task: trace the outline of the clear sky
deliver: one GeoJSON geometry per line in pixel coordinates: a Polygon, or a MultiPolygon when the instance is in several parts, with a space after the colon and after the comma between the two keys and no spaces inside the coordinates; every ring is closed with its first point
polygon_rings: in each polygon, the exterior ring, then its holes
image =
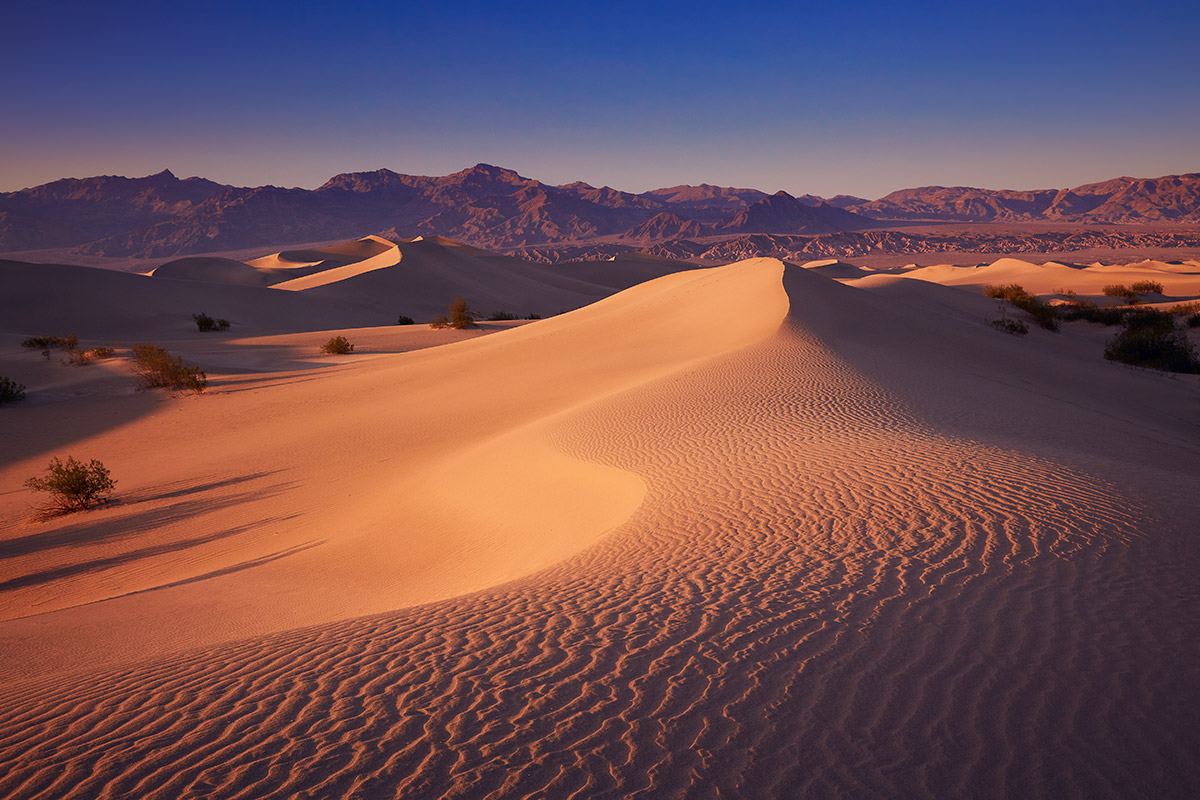
{"type": "Polygon", "coordinates": [[[1125,175],[1148,177],[1200,170],[1200,1],[1043,2],[729,2],[479,2],[73,2],[4,0],[0,16],[0,191],[97,174],[145,175],[165,169],[234,184],[316,187],[336,173],[385,168],[437,176],[485,161],[552,184],[580,180],[630,191],[703,182],[830,196],[841,192],[874,198],[899,188],[935,184],[1027,189],[1069,186],[1125,175]]]}

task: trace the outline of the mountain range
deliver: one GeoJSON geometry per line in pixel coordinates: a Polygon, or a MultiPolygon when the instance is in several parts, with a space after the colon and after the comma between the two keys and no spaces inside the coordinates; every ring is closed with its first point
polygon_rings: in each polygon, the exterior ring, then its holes
{"type": "Polygon", "coordinates": [[[152,258],[354,237],[372,233],[395,240],[433,233],[501,252],[529,251],[540,246],[601,241],[642,248],[674,242],[760,234],[811,236],[882,228],[918,222],[1053,222],[1099,224],[1200,223],[1200,172],[1144,180],[1126,177],[1072,188],[1023,191],[931,186],[897,191],[876,200],[841,195],[831,198],[707,185],[670,187],[637,194],[577,182],[555,187],[497,166],[479,165],[442,177],[405,175],[385,169],[337,175],[315,190],[269,186],[235,188],[198,177],[179,179],[168,170],[139,179],[114,176],[59,180],[41,186],[0,194],[0,252],[72,247],[90,255],[152,258]]]}

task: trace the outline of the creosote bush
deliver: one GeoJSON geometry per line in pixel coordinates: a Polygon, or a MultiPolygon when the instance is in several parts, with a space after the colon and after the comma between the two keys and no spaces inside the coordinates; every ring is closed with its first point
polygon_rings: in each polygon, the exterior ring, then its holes
{"type": "Polygon", "coordinates": [[[481,315],[470,308],[467,302],[464,298],[459,297],[454,299],[450,306],[450,316],[440,315],[430,322],[430,327],[437,329],[445,328],[464,329],[472,327],[481,315]]]}
{"type": "Polygon", "coordinates": [[[107,502],[116,482],[111,477],[109,470],[99,461],[94,459],[85,464],[69,456],[65,463],[54,457],[42,477],[31,477],[25,481],[25,486],[32,490],[51,494],[50,503],[43,509],[46,513],[61,514],[85,510],[99,504],[107,502]]]}
{"type": "Polygon", "coordinates": [[[516,315],[503,311],[496,311],[487,317],[487,321],[509,321],[518,319],[516,315]]]}
{"type": "Polygon", "coordinates": [[[528,320],[538,320],[542,319],[541,315],[535,313],[531,313],[525,318],[528,320]]]}
{"type": "Polygon", "coordinates": [[[85,366],[96,360],[103,360],[111,358],[115,355],[115,351],[112,347],[102,346],[94,348],[82,350],[71,349],[67,351],[66,356],[62,363],[65,365],[78,366],[85,366]]]}
{"type": "Polygon", "coordinates": [[[339,335],[331,338],[321,346],[321,352],[328,354],[348,354],[353,352],[354,346],[343,336],[339,335]]]}
{"type": "Polygon", "coordinates": [[[1160,282],[1149,280],[1143,280],[1131,284],[1129,288],[1133,293],[1137,294],[1162,293],[1164,289],[1163,284],[1160,282]]]}
{"type": "Polygon", "coordinates": [[[1040,327],[1052,331],[1058,331],[1060,326],[1053,308],[1044,304],[1021,286],[1015,283],[1006,285],[988,285],[983,288],[986,296],[1007,302],[1029,314],[1040,327]]]}
{"type": "Polygon", "coordinates": [[[202,311],[201,313],[192,315],[199,331],[203,332],[214,331],[222,331],[227,330],[230,326],[230,322],[225,319],[215,319],[202,311]]]}
{"type": "Polygon", "coordinates": [[[397,320],[396,325],[411,325],[415,324],[415,320],[412,317],[404,315],[400,315],[397,320]]]}
{"type": "Polygon", "coordinates": [[[1137,294],[1133,289],[1122,284],[1112,284],[1103,286],[1102,292],[1106,296],[1125,299],[1131,304],[1137,304],[1141,302],[1137,294]]]}
{"type": "Polygon", "coordinates": [[[44,335],[29,337],[22,342],[22,346],[29,349],[41,350],[44,357],[49,360],[51,350],[58,349],[71,351],[77,348],[78,340],[74,334],[66,336],[52,336],[44,335]]]}
{"type": "Polygon", "coordinates": [[[198,393],[203,392],[207,386],[207,375],[198,367],[186,364],[180,356],[173,356],[166,350],[149,344],[133,345],[134,367],[143,388],[166,388],[188,390],[198,393]]]}
{"type": "Polygon", "coordinates": [[[1111,306],[1098,307],[1089,303],[1067,305],[1060,307],[1058,313],[1061,319],[1068,321],[1083,320],[1108,326],[1119,324],[1122,320],[1126,309],[1121,307],[1111,306]]]}
{"type": "Polygon", "coordinates": [[[0,376],[0,403],[19,401],[25,397],[25,386],[5,376],[0,376]]]}
{"type": "Polygon", "coordinates": [[[1104,358],[1137,366],[1179,373],[1200,373],[1200,364],[1193,346],[1186,333],[1176,327],[1174,317],[1168,313],[1146,308],[1128,311],[1124,316],[1124,328],[1105,345],[1104,358]]]}

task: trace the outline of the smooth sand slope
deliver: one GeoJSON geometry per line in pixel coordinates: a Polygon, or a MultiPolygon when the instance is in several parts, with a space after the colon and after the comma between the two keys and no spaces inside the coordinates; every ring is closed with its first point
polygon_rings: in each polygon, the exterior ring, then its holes
{"type": "MultiPolygon", "coordinates": [[[[0,625],[0,797],[1193,797],[1197,791],[1197,541],[1200,387],[1193,376],[1163,376],[1108,363],[1070,337],[1001,335],[982,321],[994,302],[959,289],[879,275],[850,288],[814,272],[763,259],[667,276],[564,316],[444,348],[357,357],[338,366],[222,377],[209,396],[154,400],[119,427],[77,436],[70,451],[104,459],[121,481],[122,504],[75,519],[22,522],[20,490],[0,495],[6,617],[0,625]]],[[[65,403],[2,410],[16,453],[0,474],[7,488],[45,462],[44,433],[70,413],[65,403]]]]}

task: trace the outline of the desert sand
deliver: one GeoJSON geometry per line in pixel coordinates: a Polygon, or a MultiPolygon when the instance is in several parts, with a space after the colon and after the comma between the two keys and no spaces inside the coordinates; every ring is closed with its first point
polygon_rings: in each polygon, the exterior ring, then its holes
{"type": "Polygon", "coordinates": [[[863,797],[1186,798],[1200,791],[1198,728],[1200,377],[1151,372],[1102,360],[1102,336],[1081,322],[1017,339],[990,328],[986,282],[1097,295],[1104,283],[1160,279],[1170,301],[1200,297],[1200,270],[1153,263],[1112,269],[1018,262],[876,274],[840,261],[791,266],[770,258],[667,274],[612,295],[627,278],[569,274],[436,239],[364,243],[347,253],[282,253],[246,262],[177,265],[144,277],[64,266],[0,264],[0,371],[29,385],[29,398],[0,412],[0,796],[17,798],[352,797],[863,797]],[[23,336],[71,326],[86,344],[154,340],[207,369],[212,385],[202,396],[135,391],[124,360],[67,368],[18,346],[23,336]],[[38,520],[22,481],[65,454],[103,460],[118,481],[115,504],[79,515],[38,520]],[[473,288],[514,311],[579,308],[541,321],[489,323],[472,333],[389,326],[395,313],[429,314],[473,288]],[[235,321],[228,333],[198,334],[187,315],[200,309],[235,321]],[[349,357],[319,356],[316,346],[337,332],[361,344],[349,357]]]}

